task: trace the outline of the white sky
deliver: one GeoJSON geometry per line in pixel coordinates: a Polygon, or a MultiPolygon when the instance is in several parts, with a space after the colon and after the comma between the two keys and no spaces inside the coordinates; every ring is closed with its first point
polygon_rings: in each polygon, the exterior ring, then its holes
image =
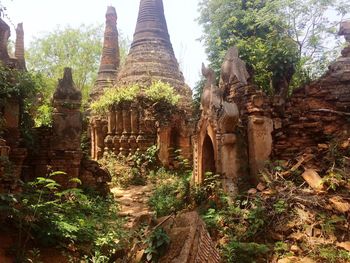
{"type": "MultiPolygon", "coordinates": [[[[82,24],[103,24],[105,21],[105,14],[107,6],[111,5],[116,8],[118,16],[118,27],[131,41],[134,32],[138,13],[139,4],[139,0],[1,0],[7,8],[7,13],[14,25],[20,22],[24,22],[25,40],[25,46],[27,47],[31,40],[43,33],[51,31],[58,25],[63,25],[78,26],[82,24]]],[[[200,79],[200,73],[201,63],[206,62],[206,58],[203,45],[197,40],[201,35],[201,28],[195,20],[198,16],[198,4],[199,0],[163,0],[168,27],[169,32],[176,56],[179,62],[187,83],[193,88],[195,83],[200,79]]],[[[11,40],[15,40],[15,34],[12,32],[11,40]]]]}

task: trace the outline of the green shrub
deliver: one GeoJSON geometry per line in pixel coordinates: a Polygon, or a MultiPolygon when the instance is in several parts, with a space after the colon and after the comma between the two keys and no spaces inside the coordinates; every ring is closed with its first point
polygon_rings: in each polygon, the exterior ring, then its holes
{"type": "Polygon", "coordinates": [[[336,263],[345,263],[350,262],[350,252],[347,251],[342,249],[338,249],[329,245],[324,245],[316,248],[316,250],[311,254],[313,258],[319,261],[319,262],[336,263]]]}
{"type": "Polygon", "coordinates": [[[156,228],[144,242],[147,246],[145,250],[146,258],[147,262],[158,262],[160,257],[164,254],[165,250],[169,244],[170,243],[170,239],[169,237],[163,228],[156,228]]]}
{"type": "MultiPolygon", "coordinates": [[[[104,252],[104,256],[110,257],[116,249],[120,248],[123,240],[126,236],[122,229],[122,220],[117,216],[118,210],[118,206],[112,198],[105,198],[97,195],[85,193],[80,189],[72,188],[61,190],[61,186],[51,176],[59,176],[63,173],[56,172],[47,177],[37,177],[34,182],[27,183],[23,186],[24,191],[17,195],[2,196],[0,209],[7,212],[7,219],[13,221],[18,227],[21,239],[19,242],[22,246],[19,257],[23,257],[28,243],[32,237],[38,242],[44,245],[61,246],[65,247],[72,246],[83,253],[91,253],[98,250],[104,252]],[[87,244],[91,247],[89,251],[83,251],[83,247],[87,244]]],[[[79,178],[70,180],[75,183],[79,183],[79,178]]]]}
{"type": "Polygon", "coordinates": [[[262,262],[266,262],[266,260],[263,260],[264,256],[269,252],[269,248],[265,245],[252,242],[248,242],[248,243],[243,242],[231,241],[223,250],[223,254],[225,262],[232,262],[247,263],[262,262]]]}
{"type": "Polygon", "coordinates": [[[176,94],[174,88],[170,86],[170,84],[162,82],[163,81],[155,81],[153,82],[152,82],[151,86],[145,89],[144,93],[146,98],[147,98],[152,101],[155,102],[159,101],[167,103],[174,106],[178,103],[180,99],[180,95],[176,94]]]}
{"type": "Polygon", "coordinates": [[[91,108],[93,112],[97,113],[102,114],[107,112],[117,105],[124,102],[132,102],[138,98],[145,98],[151,102],[154,103],[158,102],[174,106],[179,102],[180,96],[176,94],[175,90],[167,83],[159,81],[154,81],[149,87],[141,88],[140,86],[136,85],[118,87],[114,87],[107,89],[103,95],[96,101],[92,103],[91,108]]]}
{"type": "Polygon", "coordinates": [[[43,127],[41,126],[51,127],[52,125],[52,118],[53,108],[51,104],[43,104],[37,108],[37,112],[35,118],[34,117],[35,127],[43,127]]]}
{"type": "Polygon", "coordinates": [[[189,204],[190,186],[189,179],[190,181],[190,176],[187,174],[179,174],[168,172],[161,168],[158,172],[153,175],[156,188],[153,193],[149,200],[149,204],[151,208],[155,211],[158,217],[164,216],[179,211],[183,209],[189,204]]]}
{"type": "Polygon", "coordinates": [[[128,102],[134,101],[139,94],[141,90],[141,88],[137,85],[130,85],[132,86],[115,87],[107,89],[101,97],[91,105],[91,108],[93,112],[100,113],[105,113],[109,111],[113,106],[119,104],[119,103],[128,102]]]}

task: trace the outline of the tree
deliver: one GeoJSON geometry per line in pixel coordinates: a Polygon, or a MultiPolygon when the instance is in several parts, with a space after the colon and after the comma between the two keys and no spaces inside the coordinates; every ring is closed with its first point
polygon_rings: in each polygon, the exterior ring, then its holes
{"type": "MultiPolygon", "coordinates": [[[[255,83],[263,89],[271,93],[278,93],[285,97],[288,93],[288,88],[292,85],[297,86],[312,77],[311,70],[307,66],[312,62],[324,63],[327,37],[335,33],[335,24],[328,19],[330,12],[343,16],[347,14],[350,6],[341,0],[215,0],[203,0],[200,4],[200,13],[199,22],[204,28],[203,40],[206,46],[207,53],[212,66],[218,72],[225,52],[230,46],[235,45],[239,48],[241,56],[253,70],[255,83]]],[[[319,65],[312,64],[312,69],[320,69],[319,65]]]]}
{"type": "MultiPolygon", "coordinates": [[[[94,84],[97,76],[102,49],[103,33],[103,26],[82,25],[77,28],[68,27],[62,28],[56,28],[55,30],[35,39],[31,42],[26,55],[27,67],[29,71],[34,71],[40,73],[46,84],[44,89],[40,89],[41,97],[39,98],[41,106],[38,109],[38,114],[35,120],[37,126],[46,125],[50,124],[51,105],[50,100],[57,84],[57,80],[61,78],[65,67],[71,67],[73,70],[73,77],[77,88],[81,90],[83,95],[83,105],[85,105],[88,101],[90,91],[94,84]]],[[[128,50],[129,40],[121,35],[120,40],[120,51],[122,64],[125,59],[128,50]]]]}
{"type": "Polygon", "coordinates": [[[301,60],[301,64],[308,73],[311,78],[319,77],[327,68],[328,64],[338,56],[342,45],[342,43],[337,35],[339,24],[350,11],[350,2],[342,0],[309,0],[305,1],[297,0],[281,0],[280,5],[282,6],[280,14],[286,19],[289,37],[293,39],[298,46],[299,56],[301,60]]]}
{"type": "Polygon", "coordinates": [[[90,89],[96,79],[102,47],[103,33],[102,26],[90,26],[82,25],[77,28],[67,27],[63,29],[59,28],[43,36],[32,41],[26,55],[27,66],[30,71],[34,71],[42,73],[47,79],[48,86],[46,90],[43,94],[44,98],[50,98],[53,92],[58,78],[60,78],[65,67],[70,67],[73,69],[74,79],[77,88],[82,91],[84,99],[86,100],[90,89]]]}

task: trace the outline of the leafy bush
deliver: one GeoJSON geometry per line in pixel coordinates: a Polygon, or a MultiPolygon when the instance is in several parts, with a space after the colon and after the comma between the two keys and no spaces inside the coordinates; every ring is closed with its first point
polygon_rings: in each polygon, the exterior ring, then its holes
{"type": "Polygon", "coordinates": [[[91,108],[94,112],[99,113],[103,113],[107,112],[115,105],[120,104],[118,103],[129,102],[134,101],[139,94],[141,90],[141,88],[137,85],[130,85],[132,86],[116,87],[115,87],[107,89],[101,97],[91,105],[91,108]]]}
{"type": "MultiPolygon", "coordinates": [[[[18,228],[20,235],[24,239],[19,241],[22,246],[21,253],[25,252],[28,243],[32,237],[37,241],[45,245],[57,245],[67,247],[74,247],[83,254],[89,254],[95,251],[103,251],[104,255],[108,257],[117,249],[122,245],[122,241],[125,236],[122,227],[122,221],[117,217],[118,207],[112,199],[106,199],[97,195],[84,193],[81,189],[71,188],[65,190],[61,190],[61,186],[51,177],[61,175],[61,172],[56,172],[47,177],[38,177],[32,182],[25,184],[23,193],[12,195],[2,196],[0,210],[2,210],[1,214],[6,213],[7,220],[13,221],[18,228]],[[84,249],[87,243],[90,248],[88,250],[84,249]]],[[[79,179],[71,179],[72,182],[79,183],[79,179]]]]}
{"type": "Polygon", "coordinates": [[[189,178],[188,174],[175,174],[170,172],[166,172],[164,169],[160,169],[160,170],[152,176],[156,178],[156,188],[149,200],[149,204],[151,208],[155,211],[158,217],[164,216],[179,211],[183,209],[188,205],[189,193],[190,189],[189,178]]]}
{"type": "Polygon", "coordinates": [[[350,262],[350,252],[349,252],[345,250],[335,248],[331,246],[324,245],[322,246],[317,247],[314,253],[312,253],[312,257],[320,262],[339,263],[343,263],[350,262]]]}
{"type": "Polygon", "coordinates": [[[179,102],[180,96],[181,95],[176,94],[174,88],[170,86],[170,84],[162,82],[163,81],[156,81],[152,82],[151,86],[144,90],[145,97],[154,102],[161,101],[169,104],[174,106],[179,102]]]}
{"type": "Polygon", "coordinates": [[[138,98],[145,98],[153,103],[158,102],[162,102],[169,105],[174,106],[179,102],[180,96],[176,94],[175,90],[168,84],[160,81],[153,82],[149,87],[141,88],[140,86],[136,85],[117,87],[110,88],[106,90],[104,94],[96,101],[92,103],[91,108],[93,112],[101,114],[105,113],[112,109],[115,106],[121,103],[134,101],[138,98]]]}
{"type": "Polygon", "coordinates": [[[145,251],[147,262],[158,262],[159,258],[162,256],[165,251],[166,247],[170,244],[170,239],[166,232],[165,232],[163,228],[156,228],[144,242],[147,246],[146,250],[145,251]]]}
{"type": "Polygon", "coordinates": [[[34,119],[35,125],[37,127],[43,127],[41,126],[51,127],[52,125],[52,118],[53,108],[51,104],[43,104],[37,108],[37,113],[34,119]]]}
{"type": "Polygon", "coordinates": [[[265,262],[262,257],[265,255],[269,252],[269,248],[265,245],[252,242],[248,242],[248,243],[243,242],[231,241],[224,249],[223,255],[224,255],[225,262],[237,262],[244,263],[265,262]]]}

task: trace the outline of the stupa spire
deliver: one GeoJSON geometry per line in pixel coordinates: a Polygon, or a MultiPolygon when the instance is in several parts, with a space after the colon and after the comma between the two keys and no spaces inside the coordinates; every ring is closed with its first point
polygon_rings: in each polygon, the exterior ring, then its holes
{"type": "Polygon", "coordinates": [[[164,13],[164,9],[162,0],[141,0],[140,5],[136,28],[134,35],[133,45],[136,45],[143,41],[148,40],[154,38],[161,40],[172,50],[172,46],[171,44],[166,21],[164,13]]]}
{"type": "Polygon", "coordinates": [[[163,0],[140,0],[139,10],[136,28],[130,50],[125,64],[119,73],[117,81],[119,85],[126,85],[136,83],[146,86],[153,80],[159,80],[167,82],[175,88],[180,93],[185,93],[184,90],[189,90],[184,81],[184,77],[180,71],[178,63],[175,57],[172,45],[170,39],[164,13],[163,0]]]}
{"type": "Polygon", "coordinates": [[[117,23],[117,14],[115,8],[112,6],[108,6],[106,14],[106,22],[103,47],[100,65],[99,69],[98,76],[95,86],[91,95],[92,98],[95,99],[103,92],[104,88],[108,87],[115,84],[116,77],[117,75],[117,71],[120,65],[120,57],[118,36],[117,23]]]}
{"type": "Polygon", "coordinates": [[[19,67],[20,69],[24,69],[26,68],[25,61],[25,57],[24,40],[24,36],[23,23],[19,23],[17,26],[16,31],[16,35],[15,52],[15,56],[18,60],[19,67]]]}

